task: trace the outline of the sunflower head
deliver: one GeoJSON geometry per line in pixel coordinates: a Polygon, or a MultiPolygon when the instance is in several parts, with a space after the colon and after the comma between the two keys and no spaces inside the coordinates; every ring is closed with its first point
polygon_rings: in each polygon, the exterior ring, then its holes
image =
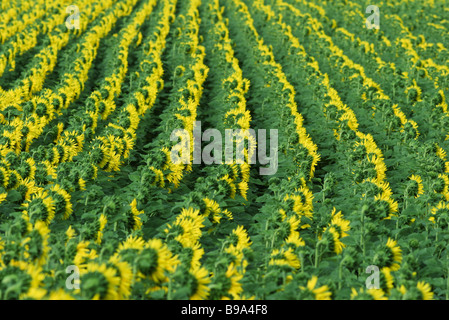
{"type": "Polygon", "coordinates": [[[351,288],[351,300],[388,300],[388,299],[385,295],[384,291],[381,289],[368,289],[365,291],[362,287],[358,292],[355,288],[351,288]]]}
{"type": "Polygon", "coordinates": [[[85,269],[81,269],[79,294],[86,299],[113,300],[118,298],[118,288],[120,284],[120,278],[117,272],[114,268],[108,267],[104,264],[88,263],[85,269]]]}
{"type": "Polygon", "coordinates": [[[374,264],[380,267],[384,268],[384,267],[388,268],[392,271],[396,271],[400,269],[400,264],[402,261],[402,249],[398,246],[396,241],[390,238],[388,238],[386,245],[382,246],[376,253],[374,259],[374,264]]]}
{"type": "Polygon", "coordinates": [[[424,194],[424,190],[421,177],[417,175],[412,175],[406,187],[405,194],[408,197],[412,197],[417,198],[421,195],[424,194]]]}
{"type": "Polygon", "coordinates": [[[300,293],[301,299],[308,300],[331,300],[332,293],[327,285],[324,285],[320,287],[317,287],[318,280],[318,276],[311,276],[313,277],[309,280],[308,281],[306,287],[300,286],[300,293]]]}

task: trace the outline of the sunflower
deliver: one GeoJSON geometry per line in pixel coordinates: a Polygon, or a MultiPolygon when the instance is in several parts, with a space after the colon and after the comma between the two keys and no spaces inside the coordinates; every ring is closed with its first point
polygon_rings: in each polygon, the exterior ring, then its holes
{"type": "Polygon", "coordinates": [[[162,242],[160,239],[152,239],[147,242],[144,247],[140,252],[136,262],[138,271],[141,278],[148,278],[157,283],[165,282],[167,279],[165,272],[173,272],[175,267],[178,263],[177,257],[174,257],[167,247],[162,242]]]}
{"type": "Polygon", "coordinates": [[[232,231],[231,236],[230,235],[232,245],[234,245],[238,250],[242,250],[250,247],[251,243],[250,239],[247,232],[242,225],[241,225],[232,231]]]}
{"type": "Polygon", "coordinates": [[[301,246],[305,246],[305,242],[300,236],[298,232],[294,233],[291,233],[289,237],[285,239],[285,243],[288,245],[293,245],[294,247],[295,248],[301,246]]]}
{"type": "Polygon", "coordinates": [[[211,281],[208,270],[204,268],[200,267],[194,267],[189,270],[189,274],[193,279],[193,287],[191,291],[190,298],[192,300],[202,300],[207,299],[210,288],[209,289],[208,285],[211,281]]]}
{"type": "Polygon", "coordinates": [[[17,189],[22,195],[25,201],[30,201],[31,199],[31,195],[36,193],[41,190],[43,189],[38,187],[35,184],[35,180],[31,180],[28,178],[24,179],[20,178],[17,184],[17,189]]]}
{"type": "Polygon", "coordinates": [[[86,189],[86,182],[83,178],[79,178],[78,180],[78,184],[79,188],[81,191],[85,191],[86,189]]]}
{"type": "Polygon", "coordinates": [[[244,181],[243,181],[239,183],[238,182],[238,187],[240,191],[241,196],[246,200],[247,200],[248,183],[244,181]]]}
{"type": "Polygon", "coordinates": [[[10,175],[8,169],[4,167],[0,166],[0,186],[2,186],[6,189],[9,183],[9,179],[10,175]]]}
{"type": "Polygon", "coordinates": [[[384,217],[384,219],[390,219],[398,210],[398,203],[384,193],[383,194],[375,196],[374,200],[380,203],[381,206],[385,205],[386,211],[384,217]]]}
{"type": "Polygon", "coordinates": [[[320,241],[324,241],[324,243],[328,243],[329,244],[329,248],[337,254],[340,254],[345,246],[345,244],[344,243],[340,241],[340,234],[336,227],[332,225],[329,226],[324,228],[323,233],[323,234],[318,237],[320,241]]]}
{"type": "Polygon", "coordinates": [[[172,228],[170,224],[164,231],[169,237],[173,237],[184,246],[190,246],[196,243],[202,234],[201,228],[204,227],[203,223],[205,219],[204,215],[200,215],[199,210],[190,207],[187,209],[183,208],[180,214],[176,218],[172,228]]]}
{"type": "Polygon", "coordinates": [[[306,287],[300,286],[301,292],[311,296],[316,300],[331,300],[332,293],[329,290],[328,286],[326,285],[316,288],[316,285],[318,281],[318,277],[316,276],[312,276],[312,277],[309,281],[308,279],[307,285],[306,287]]]}
{"type": "Polygon", "coordinates": [[[45,289],[41,288],[36,288],[32,287],[34,288],[30,288],[27,293],[22,296],[21,299],[28,300],[41,300],[46,296],[47,292],[45,289]]]}
{"type": "Polygon", "coordinates": [[[204,203],[206,207],[204,211],[204,215],[207,216],[208,216],[212,213],[214,217],[214,222],[219,223],[219,222],[221,218],[221,210],[218,203],[215,201],[208,198],[203,198],[204,203]]]}
{"type": "Polygon", "coordinates": [[[104,264],[88,263],[85,269],[81,269],[80,274],[80,289],[76,290],[85,298],[89,299],[110,300],[114,300],[118,299],[118,290],[120,283],[120,278],[117,274],[117,272],[114,268],[108,267],[104,264]]]}
{"type": "Polygon", "coordinates": [[[236,194],[236,187],[231,178],[228,177],[230,176],[226,174],[226,175],[220,178],[219,181],[222,181],[226,183],[222,184],[226,191],[226,195],[230,197],[232,199],[234,199],[236,194]]]}
{"type": "Polygon", "coordinates": [[[239,165],[240,166],[240,170],[242,177],[242,181],[247,182],[249,181],[250,175],[250,165],[248,163],[244,163],[239,165]]]}
{"type": "Polygon", "coordinates": [[[180,181],[182,180],[184,168],[185,168],[183,163],[177,164],[173,164],[171,162],[169,166],[170,172],[166,177],[169,182],[174,184],[175,188],[179,187],[180,181]]]}
{"type": "Polygon", "coordinates": [[[67,242],[74,238],[76,233],[74,229],[73,230],[72,226],[68,226],[70,227],[66,230],[66,233],[65,233],[67,237],[66,240],[66,245],[67,243],[67,242]]]}
{"type": "Polygon", "coordinates": [[[290,199],[294,199],[294,202],[292,210],[296,212],[296,213],[300,215],[304,215],[310,218],[313,216],[313,195],[311,191],[305,186],[301,186],[298,190],[298,188],[295,189],[294,194],[287,194],[283,200],[286,201],[290,199]]]}
{"type": "Polygon", "coordinates": [[[44,162],[43,160],[41,164],[45,167],[46,175],[52,177],[52,179],[56,180],[57,178],[56,167],[52,165],[49,161],[45,160],[44,162]]]}
{"type": "Polygon", "coordinates": [[[446,201],[449,201],[449,179],[447,174],[439,174],[437,179],[435,180],[433,188],[434,190],[434,192],[442,194],[445,198],[446,201]]]}
{"type": "Polygon", "coordinates": [[[132,230],[137,231],[135,230],[139,230],[143,227],[142,226],[141,218],[138,216],[144,213],[144,211],[139,211],[137,208],[137,200],[134,198],[132,202],[130,204],[131,210],[129,215],[128,213],[128,224],[132,230]]]}
{"type": "Polygon", "coordinates": [[[76,251],[75,255],[73,259],[73,263],[79,267],[81,269],[86,266],[85,265],[85,261],[86,263],[94,254],[95,250],[93,250],[89,248],[90,242],[88,241],[82,241],[77,244],[76,251]]]}
{"type": "Polygon", "coordinates": [[[389,294],[390,290],[393,289],[394,285],[393,286],[394,280],[394,279],[392,275],[391,276],[391,271],[389,268],[383,267],[380,274],[380,288],[387,294],[389,294]]]}
{"type": "Polygon", "coordinates": [[[120,278],[120,282],[118,290],[118,299],[127,299],[131,294],[131,287],[133,279],[133,274],[131,265],[128,263],[119,259],[118,256],[113,256],[109,259],[108,266],[115,269],[120,278]]]}
{"type": "Polygon", "coordinates": [[[407,190],[409,194],[413,195],[416,199],[417,198],[421,195],[424,194],[424,190],[421,177],[417,175],[413,175],[409,177],[412,183],[411,185],[406,188],[409,190],[407,190]]]}
{"type": "MultiPolygon", "coordinates": [[[[282,223],[283,227],[281,227],[281,231],[283,228],[283,230],[287,229],[287,235],[284,237],[287,238],[292,235],[297,234],[299,235],[299,232],[297,231],[300,226],[301,221],[301,217],[296,215],[292,215],[287,219],[286,217],[282,223]]],[[[282,236],[284,236],[284,233],[282,233],[282,236]]]]}

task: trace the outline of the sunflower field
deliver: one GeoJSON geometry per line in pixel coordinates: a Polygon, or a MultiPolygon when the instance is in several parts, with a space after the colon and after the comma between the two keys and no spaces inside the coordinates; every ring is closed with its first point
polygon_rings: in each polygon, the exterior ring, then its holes
{"type": "Polygon", "coordinates": [[[334,0],[12,0],[0,3],[0,300],[29,299],[238,300],[356,300],[449,300],[449,107],[449,8],[444,0],[404,0],[400,1],[334,0]],[[267,175],[259,174],[264,162],[249,162],[250,142],[244,143],[244,160],[212,164],[192,161],[196,143],[190,137],[188,162],[173,162],[174,130],[194,134],[198,123],[223,133],[227,130],[278,130],[276,173],[267,175]],[[367,7],[377,5],[380,24],[373,27],[367,7]]]}

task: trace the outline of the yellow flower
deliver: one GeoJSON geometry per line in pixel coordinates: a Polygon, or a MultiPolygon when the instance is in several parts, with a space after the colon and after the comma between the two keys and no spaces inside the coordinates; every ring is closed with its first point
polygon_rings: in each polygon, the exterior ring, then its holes
{"type": "Polygon", "coordinates": [[[88,263],[85,269],[80,269],[80,289],[75,290],[91,299],[114,300],[118,299],[118,288],[120,284],[120,277],[117,276],[116,270],[103,264],[92,263],[88,263]]]}
{"type": "Polygon", "coordinates": [[[420,292],[421,292],[422,296],[422,300],[433,300],[433,295],[435,294],[431,291],[431,287],[429,284],[422,281],[417,283],[417,287],[420,292]]]}
{"type": "Polygon", "coordinates": [[[424,190],[421,177],[417,175],[412,175],[410,178],[410,180],[415,181],[417,184],[418,189],[416,194],[415,197],[416,198],[417,198],[421,195],[424,194],[424,190]]]}
{"type": "Polygon", "coordinates": [[[269,262],[269,265],[283,266],[288,266],[295,269],[299,269],[300,265],[300,262],[296,254],[294,253],[292,248],[288,248],[286,251],[283,247],[281,250],[277,249],[274,249],[271,254],[271,258],[269,262]]]}
{"type": "Polygon", "coordinates": [[[359,293],[355,288],[351,288],[351,300],[359,299],[368,300],[388,300],[388,299],[385,295],[384,291],[381,289],[369,289],[365,292],[363,288],[359,289],[359,293]]]}
{"type": "Polygon", "coordinates": [[[165,282],[167,279],[165,272],[173,272],[176,266],[179,262],[176,256],[174,257],[164,243],[159,239],[152,239],[147,242],[144,247],[139,254],[139,262],[138,264],[139,276],[143,278],[148,278],[157,283],[165,282]]]}
{"type": "Polygon", "coordinates": [[[209,273],[205,268],[197,267],[196,267],[191,269],[190,268],[189,272],[196,280],[195,288],[194,288],[193,292],[190,297],[191,300],[202,300],[207,299],[208,294],[210,290],[210,289],[207,285],[209,284],[211,280],[209,277],[209,273]]]}
{"type": "Polygon", "coordinates": [[[98,221],[98,229],[96,238],[95,242],[98,244],[101,244],[102,239],[103,235],[103,231],[107,222],[107,219],[105,215],[103,214],[102,213],[98,221]]]}
{"type": "Polygon", "coordinates": [[[109,259],[109,263],[110,263],[112,268],[115,268],[119,277],[120,277],[120,282],[118,292],[118,299],[126,299],[130,296],[131,292],[131,288],[133,277],[132,267],[126,262],[119,259],[118,256],[114,256],[109,259]]]}
{"type": "Polygon", "coordinates": [[[329,290],[328,286],[326,285],[322,286],[318,288],[315,288],[318,280],[318,276],[312,276],[312,277],[307,283],[307,287],[300,286],[301,291],[307,291],[311,292],[314,296],[316,301],[317,300],[331,300],[332,293],[329,290]]]}
{"type": "Polygon", "coordinates": [[[59,289],[52,292],[51,291],[48,299],[51,300],[74,300],[76,299],[62,289],[59,289]]]}
{"type": "Polygon", "coordinates": [[[8,193],[1,193],[0,196],[0,204],[6,200],[7,194],[8,193]]]}
{"type": "Polygon", "coordinates": [[[137,200],[134,198],[130,205],[131,209],[131,213],[132,215],[130,218],[133,231],[134,230],[140,230],[142,226],[141,218],[138,216],[144,213],[144,211],[138,211],[137,208],[137,200]]]}
{"type": "Polygon", "coordinates": [[[392,270],[390,271],[395,271],[399,270],[400,266],[399,264],[403,261],[402,260],[401,248],[398,246],[396,241],[390,238],[389,237],[386,246],[390,251],[391,253],[391,260],[389,261],[389,265],[388,267],[392,270]]]}

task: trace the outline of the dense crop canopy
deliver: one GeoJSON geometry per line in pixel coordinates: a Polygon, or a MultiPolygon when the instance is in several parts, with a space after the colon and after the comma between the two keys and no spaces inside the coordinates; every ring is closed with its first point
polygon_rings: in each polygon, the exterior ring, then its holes
{"type": "Polygon", "coordinates": [[[444,1],[383,1],[370,22],[370,1],[278,0],[17,0],[0,3],[0,299],[378,299],[449,299],[449,109],[449,23],[444,1]]]}

